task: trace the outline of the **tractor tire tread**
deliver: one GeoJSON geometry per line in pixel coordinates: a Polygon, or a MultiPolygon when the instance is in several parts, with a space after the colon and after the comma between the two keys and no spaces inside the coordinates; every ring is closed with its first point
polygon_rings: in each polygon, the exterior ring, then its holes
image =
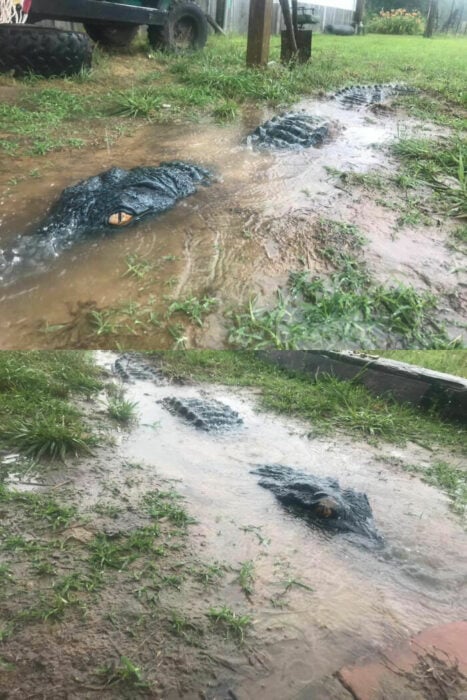
{"type": "Polygon", "coordinates": [[[91,67],[93,46],[85,33],[19,24],[0,24],[0,72],[12,72],[16,77],[32,73],[47,77],[72,75],[91,67]]]}

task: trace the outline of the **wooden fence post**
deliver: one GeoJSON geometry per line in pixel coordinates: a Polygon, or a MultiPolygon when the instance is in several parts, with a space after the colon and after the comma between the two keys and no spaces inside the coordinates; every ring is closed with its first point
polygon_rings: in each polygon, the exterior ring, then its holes
{"type": "Polygon", "coordinates": [[[247,49],[247,66],[251,67],[258,66],[263,66],[267,64],[269,56],[269,49],[272,21],[272,0],[250,0],[247,49]]]}

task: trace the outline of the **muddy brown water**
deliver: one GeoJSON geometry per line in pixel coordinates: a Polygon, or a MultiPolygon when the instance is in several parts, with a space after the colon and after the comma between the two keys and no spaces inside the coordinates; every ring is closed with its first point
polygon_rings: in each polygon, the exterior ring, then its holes
{"type": "MultiPolygon", "coordinates": [[[[18,278],[12,285],[0,289],[0,349],[81,345],[79,331],[61,338],[43,329],[72,322],[80,306],[115,307],[132,300],[163,313],[171,299],[207,294],[219,300],[218,312],[212,314],[204,328],[189,332],[189,345],[221,348],[225,342],[224,311],[247,301],[252,295],[271,302],[278,286],[286,282],[289,270],[298,268],[303,260],[313,270],[321,271],[323,264],[310,231],[318,216],[358,224],[368,239],[366,257],[375,277],[385,281],[399,279],[420,288],[432,288],[458,294],[464,275],[465,260],[445,245],[447,233],[443,227],[403,227],[395,233],[394,226],[398,213],[375,203],[375,195],[362,191],[357,196],[336,183],[325,167],[360,172],[377,169],[383,174],[393,172],[395,167],[381,147],[402,134],[437,133],[435,129],[419,125],[395,111],[375,115],[366,110],[348,110],[331,101],[305,101],[299,107],[330,120],[333,138],[320,149],[311,148],[300,152],[255,152],[243,144],[244,136],[269,115],[263,110],[249,110],[235,126],[218,126],[210,124],[169,125],[148,124],[104,150],[57,154],[40,166],[40,178],[29,177],[15,185],[5,184],[1,197],[0,240],[3,248],[19,233],[32,230],[64,187],[116,165],[128,168],[178,159],[192,161],[213,169],[219,181],[178,204],[172,211],[125,231],[80,243],[51,263],[47,270],[18,278]],[[157,264],[148,282],[125,276],[127,255],[138,255],[157,264]]],[[[134,338],[134,346],[171,347],[173,338],[155,330],[149,340],[134,338]]],[[[84,342],[98,346],[114,344],[116,340],[102,336],[84,342]]],[[[447,319],[458,320],[464,312],[447,310],[447,319]]]]}
{"type": "MultiPolygon", "coordinates": [[[[254,628],[248,639],[248,654],[240,650],[228,660],[229,669],[224,672],[225,687],[232,688],[240,700],[259,698],[285,700],[301,697],[331,698],[323,684],[342,666],[367,653],[375,653],[428,626],[464,618],[467,613],[467,539],[461,523],[449,510],[448,498],[439,491],[391,464],[391,460],[427,466],[434,455],[414,444],[403,448],[385,445],[377,447],[337,435],[331,438],[313,437],[308,424],[255,409],[255,392],[207,385],[178,385],[137,380],[126,386],[128,399],[138,403],[138,425],[121,433],[116,458],[110,465],[112,479],[122,480],[121,459],[142,464],[149,484],[154,475],[175,481],[177,490],[185,496],[187,509],[198,523],[190,528],[192,546],[208,561],[226,562],[237,572],[244,561],[254,561],[255,573],[254,591],[249,601],[241,594],[236,573],[228,578],[219,593],[220,600],[254,619],[254,628]],[[328,536],[286,513],[270,492],[261,488],[251,470],[256,464],[275,462],[294,467],[319,475],[337,477],[342,485],[367,492],[377,527],[386,540],[383,549],[358,546],[349,536],[328,536]],[[244,422],[240,429],[216,435],[195,429],[169,413],[159,402],[167,396],[216,398],[238,411],[244,422]],[[294,585],[281,597],[287,583],[293,579],[313,590],[294,585]],[[272,600],[282,601],[284,606],[274,606],[272,600]]],[[[82,508],[91,507],[98,500],[89,471],[78,472],[76,486],[82,508]]],[[[114,358],[110,353],[98,353],[100,365],[110,368],[114,358]]],[[[349,697],[341,687],[333,697],[349,697]]],[[[141,492],[147,487],[143,476],[141,492]]]]}

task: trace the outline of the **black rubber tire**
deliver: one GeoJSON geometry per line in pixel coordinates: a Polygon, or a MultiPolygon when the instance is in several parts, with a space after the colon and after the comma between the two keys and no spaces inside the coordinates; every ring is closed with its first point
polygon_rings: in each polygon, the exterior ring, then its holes
{"type": "Polygon", "coordinates": [[[117,22],[113,23],[109,22],[104,24],[89,22],[84,22],[83,26],[90,38],[104,48],[125,48],[129,46],[136,36],[139,29],[139,25],[130,24],[117,22]]]}
{"type": "Polygon", "coordinates": [[[346,25],[330,24],[325,26],[324,30],[326,34],[327,33],[342,36],[351,36],[355,34],[355,28],[351,25],[346,25]]]}
{"type": "Polygon", "coordinates": [[[83,33],[19,24],[0,24],[0,72],[12,72],[17,76],[33,73],[45,77],[73,75],[91,66],[93,46],[87,36],[83,33]]]}
{"type": "Polygon", "coordinates": [[[148,25],[148,39],[151,46],[154,50],[176,51],[183,52],[203,49],[206,43],[208,34],[208,23],[204,12],[195,2],[181,2],[172,5],[169,10],[168,20],[164,26],[148,25]]]}

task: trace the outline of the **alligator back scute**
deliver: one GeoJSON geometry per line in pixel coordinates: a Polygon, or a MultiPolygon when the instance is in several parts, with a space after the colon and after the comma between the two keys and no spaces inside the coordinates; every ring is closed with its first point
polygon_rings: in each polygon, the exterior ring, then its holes
{"type": "Polygon", "coordinates": [[[365,105],[380,104],[388,99],[397,95],[414,93],[415,89],[403,84],[377,84],[373,85],[360,85],[345,87],[334,93],[332,97],[345,106],[354,107],[365,105]]]}
{"type": "Polygon", "coordinates": [[[321,119],[304,113],[288,113],[276,116],[257,127],[247,138],[247,143],[258,149],[274,148],[279,149],[296,149],[307,148],[311,146],[319,146],[329,137],[329,125],[321,119]]]}
{"type": "Polygon", "coordinates": [[[227,430],[235,428],[241,425],[244,422],[237,412],[225,404],[214,399],[165,397],[161,402],[163,406],[173,414],[179,416],[192,425],[207,432],[227,430]]]}
{"type": "Polygon", "coordinates": [[[358,534],[377,542],[383,541],[375,527],[371,508],[367,495],[349,488],[341,489],[337,480],[330,477],[320,477],[279,464],[260,465],[251,472],[260,476],[259,485],[272,491],[281,504],[289,508],[296,514],[323,529],[332,532],[351,533],[358,534]]]}
{"type": "Polygon", "coordinates": [[[163,382],[164,378],[162,373],[144,357],[143,353],[123,353],[116,358],[113,367],[113,371],[122,381],[129,382],[136,380],[148,380],[156,382],[159,384],[163,382]]]}

